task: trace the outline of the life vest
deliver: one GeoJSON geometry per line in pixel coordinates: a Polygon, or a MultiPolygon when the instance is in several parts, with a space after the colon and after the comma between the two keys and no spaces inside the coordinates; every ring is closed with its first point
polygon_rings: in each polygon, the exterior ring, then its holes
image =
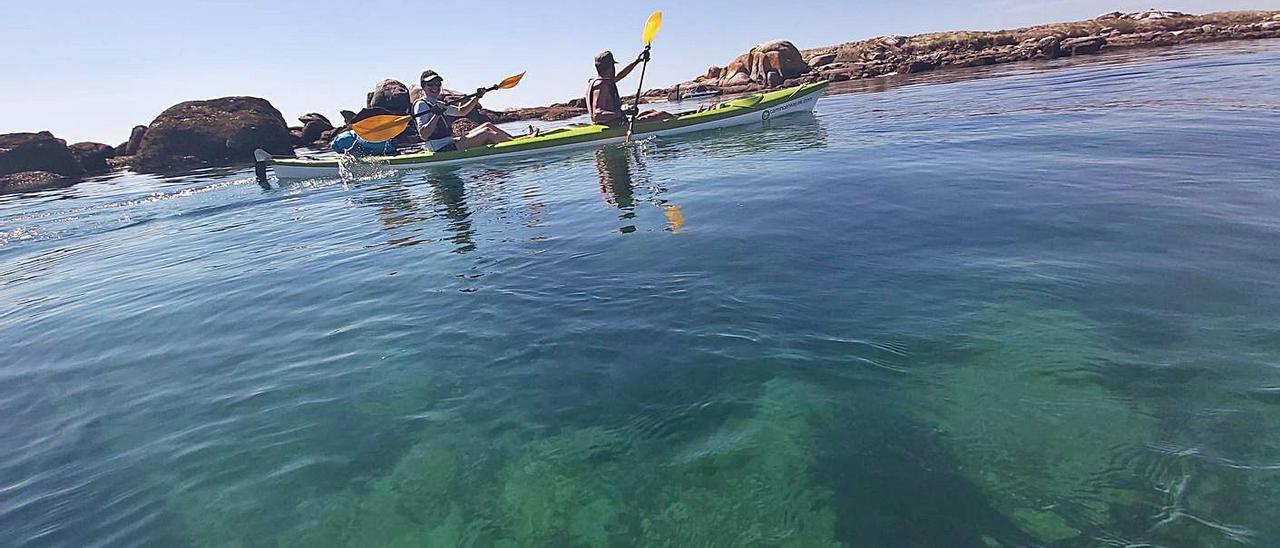
{"type": "Polygon", "coordinates": [[[589,85],[586,98],[588,111],[593,123],[602,124],[615,123],[620,119],[625,119],[626,115],[622,111],[621,97],[617,88],[616,80],[612,79],[597,78],[589,81],[589,85]],[[597,119],[597,108],[603,109],[605,115],[617,114],[604,120],[597,119]],[[595,99],[597,94],[605,104],[596,104],[595,99]]]}
{"type": "MultiPolygon", "coordinates": [[[[418,103],[424,104],[427,108],[425,114],[415,114],[414,120],[417,125],[419,118],[425,117],[428,122],[430,121],[432,116],[440,116],[440,120],[431,134],[425,139],[429,141],[453,137],[452,125],[446,116],[433,114],[429,110],[432,104],[423,99],[419,99],[413,106],[413,112],[418,113],[418,103]]],[[[447,108],[442,102],[436,102],[435,105],[443,105],[447,108]]]]}

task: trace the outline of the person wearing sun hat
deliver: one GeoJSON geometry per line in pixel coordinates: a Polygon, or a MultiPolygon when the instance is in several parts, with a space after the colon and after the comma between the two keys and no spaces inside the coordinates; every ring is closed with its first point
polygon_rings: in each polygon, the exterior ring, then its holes
{"type": "Polygon", "coordinates": [[[434,70],[425,70],[420,76],[420,84],[425,94],[413,104],[413,115],[418,128],[418,134],[427,144],[427,148],[432,152],[444,152],[465,150],[472,147],[491,145],[512,140],[512,136],[491,123],[483,123],[462,136],[455,136],[449,118],[457,118],[464,117],[477,107],[481,98],[485,93],[484,88],[478,89],[475,96],[462,104],[457,106],[444,103],[440,98],[444,79],[434,70]]]}

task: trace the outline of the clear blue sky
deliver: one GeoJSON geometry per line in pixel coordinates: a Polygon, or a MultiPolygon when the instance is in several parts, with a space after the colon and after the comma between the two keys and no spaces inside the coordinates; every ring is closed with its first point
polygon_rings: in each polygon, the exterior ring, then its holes
{"type": "MultiPolygon", "coordinates": [[[[148,124],[162,110],[181,101],[248,94],[269,99],[293,126],[298,115],[315,110],[335,120],[339,109],[357,110],[374,83],[389,76],[412,84],[423,68],[434,68],[446,76],[446,86],[467,91],[525,69],[529,74],[517,89],[491,94],[484,103],[491,108],[548,104],[580,95],[592,71],[591,59],[599,50],[612,49],[620,60],[636,55],[645,19],[655,8],[665,12],[645,87],[657,87],[688,79],[712,65],[723,65],[758,42],[787,38],[803,49],[881,35],[964,29],[985,30],[1089,18],[1108,11],[1135,11],[1152,7],[1159,0],[981,0],[779,1],[532,2],[314,1],[51,0],[7,2],[0,23],[0,75],[0,133],[48,130],[70,142],[89,140],[118,145],[136,124],[148,124]],[[606,20],[592,14],[604,11],[614,14],[606,20]]],[[[1156,7],[1197,13],[1242,9],[1280,9],[1280,0],[1169,0],[1156,7]]]]}

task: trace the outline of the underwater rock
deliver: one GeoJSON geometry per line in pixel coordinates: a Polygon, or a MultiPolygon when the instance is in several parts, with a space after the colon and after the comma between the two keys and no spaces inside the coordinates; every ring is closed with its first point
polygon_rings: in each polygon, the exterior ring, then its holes
{"type": "Polygon", "coordinates": [[[685,434],[678,440],[651,438],[625,427],[560,427],[553,434],[530,437],[546,427],[522,422],[498,435],[454,420],[423,433],[423,438],[379,477],[354,479],[346,489],[309,495],[247,527],[243,525],[261,495],[248,493],[231,501],[217,492],[185,498],[180,506],[196,545],[230,545],[262,542],[299,545],[404,546],[602,547],[611,546],[837,546],[831,491],[812,477],[818,451],[816,433],[833,419],[816,388],[800,382],[777,379],[767,382],[743,415],[685,434]]]}
{"type": "Polygon", "coordinates": [[[1134,478],[1117,469],[1115,460],[1140,449],[1156,436],[1156,421],[1099,385],[1090,372],[1105,356],[1092,326],[1080,315],[1060,310],[1035,309],[1027,305],[1008,305],[985,310],[973,325],[972,354],[960,362],[947,364],[932,384],[938,390],[923,400],[934,407],[927,421],[935,424],[941,440],[956,461],[957,472],[982,489],[994,506],[1021,528],[1045,543],[1072,539],[1094,525],[1107,522],[1112,507],[1150,502],[1156,492],[1132,488],[1134,478]]]}

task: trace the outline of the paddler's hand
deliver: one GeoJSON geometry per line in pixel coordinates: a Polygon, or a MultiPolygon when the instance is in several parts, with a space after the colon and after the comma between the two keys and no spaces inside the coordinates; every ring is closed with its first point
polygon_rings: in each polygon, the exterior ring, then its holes
{"type": "Polygon", "coordinates": [[[430,112],[435,115],[444,115],[446,111],[445,106],[441,104],[437,103],[430,107],[430,112]]]}
{"type": "Polygon", "coordinates": [[[476,99],[482,98],[487,92],[487,88],[478,88],[475,94],[476,99]]]}
{"type": "Polygon", "coordinates": [[[645,48],[640,54],[637,58],[638,61],[643,62],[648,62],[651,58],[650,52],[649,48],[645,48]]]}
{"type": "Polygon", "coordinates": [[[639,111],[638,107],[634,106],[623,108],[623,112],[626,116],[633,117],[637,115],[639,111]]]}

